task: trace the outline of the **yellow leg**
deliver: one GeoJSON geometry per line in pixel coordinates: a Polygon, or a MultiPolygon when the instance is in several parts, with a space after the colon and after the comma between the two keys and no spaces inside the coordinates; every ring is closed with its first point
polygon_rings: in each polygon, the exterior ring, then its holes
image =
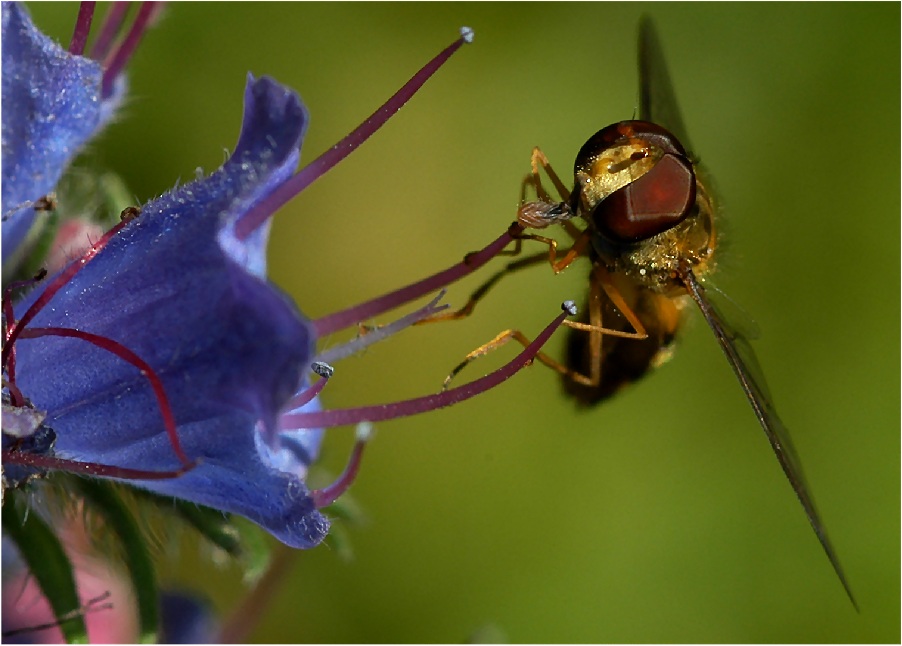
{"type": "Polygon", "coordinates": [[[418,322],[417,324],[422,324],[443,321],[460,319],[471,315],[476,306],[501,279],[508,275],[528,267],[545,261],[547,257],[543,251],[510,263],[505,267],[494,274],[474,291],[465,305],[456,311],[436,315],[418,322]]]}
{"type": "Polygon", "coordinates": [[[551,166],[549,161],[540,148],[536,147],[532,150],[531,163],[531,173],[525,177],[521,185],[520,206],[518,210],[518,221],[526,228],[545,228],[553,224],[565,222],[575,216],[569,207],[570,193],[551,166]],[[561,199],[559,202],[553,199],[542,183],[539,167],[544,169],[561,199]],[[527,199],[527,187],[532,187],[536,194],[537,199],[533,201],[527,199]]]}
{"type": "MultiPolygon", "coordinates": [[[[565,325],[590,334],[589,351],[591,356],[589,362],[590,370],[588,375],[572,369],[543,353],[536,354],[536,358],[543,364],[575,382],[592,388],[600,383],[602,367],[602,342],[604,335],[640,340],[648,337],[646,329],[610,279],[610,275],[602,265],[596,264],[591,275],[589,303],[589,323],[565,321],[565,325]],[[621,312],[633,328],[633,332],[605,328],[602,323],[603,295],[608,297],[621,312]]],[[[459,365],[455,367],[443,382],[443,389],[447,388],[455,376],[474,360],[489,353],[513,340],[527,347],[531,341],[519,330],[509,329],[500,333],[493,339],[470,352],[459,365]]],[[[483,286],[486,292],[503,274],[500,272],[483,286]]],[[[542,256],[533,256],[526,260],[533,262],[542,256]]],[[[444,316],[448,318],[457,318],[456,313],[444,316]]],[[[460,316],[468,316],[472,311],[472,306],[468,311],[460,316]]]]}
{"type": "Polygon", "coordinates": [[[539,147],[535,147],[532,152],[531,159],[531,175],[526,179],[531,179],[531,183],[535,186],[537,194],[540,200],[548,202],[553,201],[548,193],[542,185],[539,173],[539,165],[544,169],[558,193],[563,202],[569,202],[570,198],[570,193],[552,167],[547,157],[539,147]]]}
{"type": "Polygon", "coordinates": [[[591,233],[588,229],[584,231],[579,232],[573,244],[562,257],[558,260],[557,241],[548,237],[531,234],[522,233],[517,236],[518,240],[528,239],[543,243],[549,246],[548,261],[556,275],[568,267],[575,259],[584,254],[591,241],[591,233]]]}
{"type": "MultiPolygon", "coordinates": [[[[465,358],[444,380],[442,390],[447,390],[455,376],[461,372],[467,365],[477,358],[485,355],[513,340],[526,347],[532,342],[520,330],[508,329],[498,334],[495,338],[472,351],[465,358]]],[[[542,352],[538,352],[536,357],[541,363],[568,377],[575,378],[585,377],[572,371],[564,365],[542,352]]]]}

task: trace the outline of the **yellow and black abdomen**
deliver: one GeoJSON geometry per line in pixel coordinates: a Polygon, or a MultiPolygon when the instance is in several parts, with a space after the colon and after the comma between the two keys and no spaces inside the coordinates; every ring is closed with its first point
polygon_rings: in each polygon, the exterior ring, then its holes
{"type": "MultiPolygon", "coordinates": [[[[650,370],[660,365],[670,357],[674,340],[681,321],[682,299],[669,297],[642,286],[633,285],[632,289],[621,289],[621,293],[646,329],[648,337],[642,340],[606,335],[602,336],[600,362],[601,372],[598,384],[594,386],[585,385],[568,378],[563,379],[565,390],[576,398],[580,405],[594,405],[617,393],[623,387],[638,380],[650,370]]],[[[568,367],[584,374],[590,374],[593,359],[590,344],[591,334],[581,330],[571,329],[567,336],[566,362],[568,367]]],[[[606,295],[601,292],[600,303],[604,327],[631,333],[632,327],[606,295]]],[[[589,304],[581,309],[583,322],[588,322],[589,304]]]]}

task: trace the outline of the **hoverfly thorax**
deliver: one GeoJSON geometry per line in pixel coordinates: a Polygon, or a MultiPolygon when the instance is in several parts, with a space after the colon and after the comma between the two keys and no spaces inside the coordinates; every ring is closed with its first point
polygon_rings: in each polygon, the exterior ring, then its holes
{"type": "Polygon", "coordinates": [[[593,233],[592,245],[609,269],[626,274],[644,284],[662,289],[678,284],[674,277],[677,264],[685,260],[702,272],[715,244],[710,198],[696,177],[696,169],[682,145],[672,133],[657,124],[644,121],[624,121],[606,127],[593,135],[579,151],[574,165],[575,187],[571,200],[571,210],[585,218],[593,233]]]}

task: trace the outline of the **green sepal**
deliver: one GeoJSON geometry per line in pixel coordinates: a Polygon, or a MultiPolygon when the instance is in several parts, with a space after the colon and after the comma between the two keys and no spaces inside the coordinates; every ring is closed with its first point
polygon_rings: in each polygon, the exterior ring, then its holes
{"type": "Polygon", "coordinates": [[[345,493],[333,503],[321,510],[331,518],[341,520],[352,526],[358,526],[366,523],[366,515],[361,508],[354,497],[350,493],[345,493]]]}
{"type": "Polygon", "coordinates": [[[110,225],[118,221],[118,216],[124,208],[135,205],[135,199],[122,178],[114,172],[104,172],[97,179],[97,193],[102,200],[94,219],[102,224],[110,225]]]}
{"type": "Polygon", "coordinates": [[[7,492],[2,511],[3,532],[15,542],[24,561],[50,604],[64,637],[68,643],[88,643],[87,632],[77,590],[72,564],[52,529],[34,512],[26,508],[27,500],[13,492],[7,492]]]}
{"type": "Polygon", "coordinates": [[[22,243],[10,256],[3,259],[3,283],[32,279],[43,265],[58,231],[60,223],[60,217],[57,210],[45,211],[37,213],[34,222],[25,239],[22,243]]]}
{"type": "Polygon", "coordinates": [[[349,562],[355,558],[349,528],[364,524],[366,517],[355,499],[346,493],[332,504],[322,510],[333,521],[329,532],[324,541],[338,556],[342,561],[349,562]]]}
{"type": "Polygon", "coordinates": [[[57,210],[46,212],[38,213],[27,246],[27,254],[23,259],[20,266],[17,270],[17,279],[26,280],[36,275],[43,266],[58,232],[60,224],[60,217],[57,210]]]}
{"type": "Polygon", "coordinates": [[[103,516],[107,527],[117,536],[123,550],[123,557],[137,602],[139,626],[139,638],[142,643],[153,643],[157,641],[159,625],[159,595],[153,561],[145,538],[133,516],[116,491],[113,483],[92,479],[79,478],[74,480],[92,508],[103,516]]]}
{"type": "Polygon", "coordinates": [[[240,516],[233,516],[232,522],[239,535],[242,548],[241,560],[243,565],[243,578],[246,583],[251,584],[256,582],[268,570],[272,557],[271,543],[268,539],[268,533],[256,524],[240,516]]]}
{"type": "Polygon", "coordinates": [[[332,525],[328,534],[324,540],[324,544],[343,561],[347,563],[354,560],[354,552],[350,536],[350,532],[342,525],[337,523],[332,525]]]}

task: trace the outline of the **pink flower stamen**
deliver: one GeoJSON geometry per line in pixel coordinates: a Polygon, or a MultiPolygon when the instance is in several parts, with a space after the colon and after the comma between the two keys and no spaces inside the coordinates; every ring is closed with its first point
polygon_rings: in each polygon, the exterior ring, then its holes
{"type": "Polygon", "coordinates": [[[371,318],[402,305],[410,301],[436,291],[452,283],[477,270],[497,255],[509,244],[514,242],[516,233],[522,232],[522,227],[515,222],[505,233],[481,250],[467,255],[462,261],[445,270],[390,293],[312,321],[319,338],[371,318]]]}
{"type": "Polygon", "coordinates": [[[323,351],[316,356],[315,360],[329,363],[338,361],[362,350],[371,345],[387,338],[410,326],[440,313],[448,308],[448,304],[438,305],[439,301],[443,298],[446,292],[442,290],[426,305],[388,324],[372,328],[364,328],[360,336],[354,340],[323,351]]]}
{"type": "Polygon", "coordinates": [[[88,462],[77,461],[30,453],[13,450],[2,450],[2,462],[49,470],[57,470],[70,472],[77,475],[106,477],[137,480],[154,480],[171,479],[179,477],[197,466],[198,461],[187,464],[179,469],[172,471],[151,471],[127,468],[88,462]]]}
{"type": "Polygon", "coordinates": [[[331,148],[275,189],[272,193],[241,217],[235,225],[235,236],[240,240],[244,240],[265,222],[280,208],[317,179],[330,170],[357,148],[388,121],[463,44],[473,41],[473,33],[471,29],[464,27],[461,31],[461,36],[422,68],[402,87],[358,127],[331,148]]]}
{"type": "Polygon", "coordinates": [[[117,35],[121,30],[126,15],[131,5],[131,2],[112,2],[106,15],[98,37],[94,42],[89,56],[96,61],[101,61],[106,58],[117,35]]]}
{"type": "Polygon", "coordinates": [[[3,307],[5,322],[2,365],[6,373],[5,385],[9,391],[12,405],[20,406],[25,405],[25,399],[16,384],[15,369],[15,344],[19,338],[35,338],[45,336],[56,336],[82,339],[115,355],[138,368],[150,383],[158,402],[167,435],[178,459],[187,467],[192,464],[182,448],[177,433],[174,415],[160,378],[150,365],[130,349],[108,337],[70,328],[52,327],[25,328],[35,317],[72,278],[91,260],[135,217],[131,213],[109,230],[79,258],[74,261],[53,278],[44,290],[26,311],[19,320],[15,320],[11,304],[11,291],[15,284],[4,290],[3,307]]]}
{"type": "Polygon", "coordinates": [[[90,1],[81,1],[72,39],[70,43],[69,50],[71,54],[80,56],[83,55],[87,41],[91,28],[96,2],[90,1]]]}
{"type": "Polygon", "coordinates": [[[282,422],[294,428],[321,428],[354,424],[364,421],[375,422],[404,417],[438,409],[464,401],[499,385],[534,360],[535,356],[568,315],[572,316],[576,314],[576,307],[572,301],[566,301],[562,306],[563,312],[557,317],[519,354],[509,363],[488,375],[464,385],[435,394],[394,403],[343,409],[337,409],[305,413],[289,413],[282,416],[282,422]]]}
{"type": "Polygon", "coordinates": [[[6,381],[4,385],[9,391],[10,397],[10,401],[13,406],[20,407],[26,405],[26,399],[16,384],[10,381],[6,381]]]}
{"type": "Polygon", "coordinates": [[[132,56],[151,22],[160,10],[162,5],[156,2],[144,2],[141,6],[133,24],[117,49],[105,58],[103,62],[104,72],[102,86],[102,96],[109,96],[112,91],[113,84],[132,56]]]}
{"type": "Polygon", "coordinates": [[[348,490],[355,480],[361,463],[363,452],[373,433],[373,426],[368,422],[361,422],[357,425],[355,443],[344,471],[335,482],[323,488],[313,490],[311,494],[315,508],[321,509],[330,505],[348,490]]]}
{"type": "MultiPolygon", "coordinates": [[[[12,304],[12,294],[16,291],[25,287],[29,287],[42,280],[46,275],[46,271],[41,269],[35,277],[31,279],[14,282],[4,288],[2,300],[3,328],[3,339],[7,338],[9,327],[14,319],[14,312],[12,304]]],[[[4,383],[9,387],[11,402],[14,406],[21,406],[25,405],[25,399],[15,383],[15,351],[14,347],[10,349],[7,365],[11,378],[4,383]]]]}
{"type": "Polygon", "coordinates": [[[129,220],[122,220],[108,231],[78,259],[74,261],[52,279],[50,283],[43,292],[18,321],[7,321],[7,328],[4,339],[4,346],[2,352],[2,366],[7,370],[9,379],[15,379],[9,368],[8,359],[16,341],[22,330],[49,302],[63,286],[69,282],[90,260],[94,258],[119,231],[127,224],[129,220]]]}
{"type": "Polygon", "coordinates": [[[334,368],[327,363],[316,361],[311,366],[311,370],[321,377],[316,383],[301,391],[290,400],[285,407],[286,410],[293,410],[302,407],[319,395],[328,382],[334,372],[334,368]]]}

